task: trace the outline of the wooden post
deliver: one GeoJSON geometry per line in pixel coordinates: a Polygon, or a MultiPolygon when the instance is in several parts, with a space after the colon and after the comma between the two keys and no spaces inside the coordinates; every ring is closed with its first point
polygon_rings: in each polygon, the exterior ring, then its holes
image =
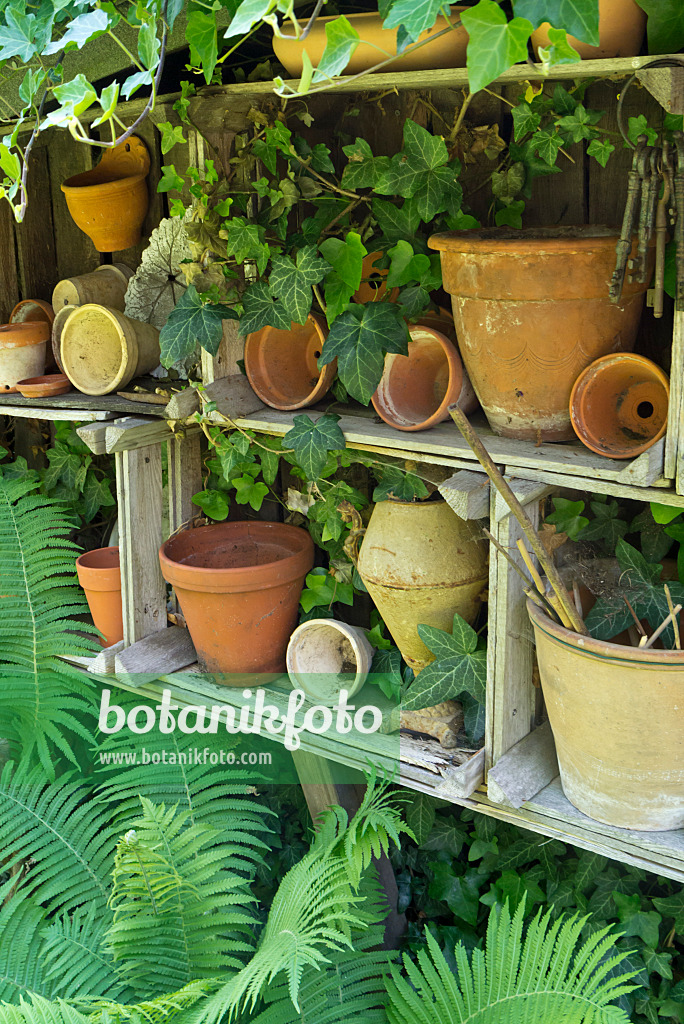
{"type": "Polygon", "coordinates": [[[199,511],[198,507],[192,504],[192,496],[202,489],[202,467],[201,434],[193,433],[183,437],[175,436],[167,442],[168,487],[169,503],[169,530],[171,535],[191,519],[199,511]]]}
{"type": "Polygon", "coordinates": [[[166,586],[161,574],[158,553],[162,540],[162,478],[161,443],[115,453],[119,518],[119,540],[121,567],[124,643],[128,646],[167,626],[166,603],[166,586]]]}
{"type": "Polygon", "coordinates": [[[202,348],[201,359],[202,379],[204,384],[210,384],[217,380],[236,374],[242,376],[237,361],[242,359],[244,351],[244,339],[238,335],[238,323],[234,320],[223,320],[223,336],[216,355],[212,356],[202,348]]]}
{"type": "MultiPolygon", "coordinates": [[[[308,752],[296,750],[292,755],[310,813],[314,824],[318,815],[332,805],[340,804],[351,818],[358,809],[363,799],[365,784],[361,773],[308,752]]],[[[398,890],[393,870],[388,857],[384,856],[374,861],[389,908],[389,913],[385,923],[384,948],[396,949],[406,929],[406,917],[397,911],[398,890]]]]}

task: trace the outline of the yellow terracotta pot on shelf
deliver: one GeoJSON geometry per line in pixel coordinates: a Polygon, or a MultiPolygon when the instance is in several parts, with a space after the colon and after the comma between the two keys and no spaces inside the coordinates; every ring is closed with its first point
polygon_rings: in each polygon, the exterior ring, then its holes
{"type": "Polygon", "coordinates": [[[118,311],[93,304],[75,307],[64,325],[61,336],[60,353],[64,371],[77,389],[88,395],[104,395],[120,389],[136,377],[149,372],[158,366],[160,357],[159,331],[151,325],[130,319],[118,311]]]}

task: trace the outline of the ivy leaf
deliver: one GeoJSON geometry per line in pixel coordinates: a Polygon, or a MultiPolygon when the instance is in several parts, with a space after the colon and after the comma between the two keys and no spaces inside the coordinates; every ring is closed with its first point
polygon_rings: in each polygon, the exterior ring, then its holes
{"type": "Polygon", "coordinates": [[[411,802],[407,808],[405,817],[406,823],[412,831],[418,846],[422,846],[429,836],[432,830],[436,817],[436,811],[435,802],[433,798],[425,794],[414,793],[411,802]]]}
{"type": "Polygon", "coordinates": [[[415,255],[412,244],[405,240],[401,240],[393,247],[387,253],[391,260],[390,266],[387,276],[387,287],[403,287],[413,280],[419,281],[425,273],[429,272],[431,266],[429,256],[419,253],[415,255]]]}
{"type": "Polygon", "coordinates": [[[558,531],[566,533],[571,540],[577,541],[581,532],[589,524],[589,520],[581,514],[585,508],[585,503],[581,500],[576,502],[560,497],[554,497],[553,501],[554,507],[554,512],[546,517],[546,521],[556,526],[558,531]]]}
{"type": "Polygon", "coordinates": [[[254,477],[248,474],[246,474],[241,477],[230,480],[236,490],[236,502],[239,504],[249,504],[255,511],[259,511],[263,502],[264,498],[268,493],[268,487],[265,483],[255,481],[254,477]]]}
{"type": "Polygon", "coordinates": [[[339,417],[335,414],[325,414],[315,422],[307,414],[294,416],[293,425],[282,440],[285,447],[293,449],[299,466],[304,472],[308,480],[316,480],[325,466],[328,452],[346,448],[346,441],[344,435],[338,425],[339,417]]]}
{"type": "Polygon", "coordinates": [[[408,330],[400,310],[394,303],[376,302],[351,308],[340,314],[331,327],[318,362],[319,369],[338,358],[338,373],[349,394],[364,404],[368,404],[381,379],[385,354],[391,352],[403,355],[408,355],[408,330]]]}
{"type": "Polygon", "coordinates": [[[532,23],[525,17],[515,17],[509,22],[505,14],[494,0],[480,0],[475,7],[462,11],[461,20],[469,35],[467,51],[467,61],[470,90],[475,93],[486,87],[512,65],[527,58],[527,42],[532,31],[532,23]]]}
{"type": "Polygon", "coordinates": [[[676,53],[684,46],[684,8],[679,0],[637,0],[638,5],[647,13],[648,50],[649,54],[676,53]]]}
{"type": "Polygon", "coordinates": [[[674,920],[676,934],[680,935],[684,935],[684,888],[674,895],[665,898],[657,897],[653,899],[653,903],[657,910],[666,918],[674,920]]]}
{"type": "Polygon", "coordinates": [[[512,113],[514,128],[514,137],[516,142],[520,141],[526,134],[533,132],[541,125],[541,115],[532,109],[528,103],[523,101],[513,108],[511,112],[512,113]]]}
{"type": "Polygon", "coordinates": [[[548,47],[539,47],[538,54],[540,61],[546,74],[552,68],[560,64],[576,63],[581,60],[581,56],[569,42],[567,32],[561,29],[549,28],[548,32],[549,42],[548,47]]]}
{"type": "Polygon", "coordinates": [[[546,129],[537,132],[531,139],[531,144],[534,152],[538,154],[542,161],[550,166],[555,165],[559,152],[563,146],[563,140],[559,133],[554,129],[546,129]]]}
{"type": "Polygon", "coordinates": [[[92,469],[88,468],[83,489],[83,510],[85,521],[90,522],[101,508],[115,506],[116,500],[112,494],[110,480],[106,477],[100,480],[92,469]]]}
{"type": "Polygon", "coordinates": [[[202,67],[206,83],[210,83],[216,66],[218,53],[216,18],[215,13],[194,9],[187,15],[186,38],[190,48],[190,59],[193,65],[202,67]]]}
{"type": "MultiPolygon", "coordinates": [[[[178,144],[185,144],[186,141],[183,134],[183,125],[172,125],[169,121],[158,123],[157,127],[161,134],[161,150],[164,155],[169,152],[172,148],[178,144]]],[[[164,168],[165,172],[168,169],[164,168]]]]}
{"type": "Polygon", "coordinates": [[[371,204],[371,209],[385,240],[391,244],[407,238],[413,237],[416,233],[420,224],[420,219],[415,202],[411,200],[406,200],[401,207],[386,201],[374,199],[371,204]]]}
{"type": "Polygon", "coordinates": [[[203,303],[195,287],[191,285],[185,291],[172,311],[160,333],[161,359],[162,365],[167,367],[191,354],[197,343],[213,356],[217,352],[222,336],[223,319],[238,319],[235,311],[226,305],[218,303],[203,303]]]}
{"type": "Polygon", "coordinates": [[[242,263],[246,260],[254,260],[260,274],[264,274],[271,252],[269,245],[264,241],[265,235],[265,228],[261,225],[251,223],[242,217],[234,217],[226,222],[226,226],[220,230],[219,235],[226,243],[227,256],[233,255],[238,263],[242,263]]]}
{"type": "Polygon", "coordinates": [[[283,122],[278,120],[273,126],[266,129],[264,139],[255,141],[252,150],[255,156],[260,159],[271,173],[275,176],[278,156],[279,152],[287,157],[291,157],[292,141],[292,133],[283,122]]]}
{"type": "Polygon", "coordinates": [[[174,165],[162,165],[162,176],[157,186],[157,191],[161,193],[172,191],[181,191],[183,187],[183,179],[176,171],[174,165]]]}
{"type": "Polygon", "coordinates": [[[58,52],[70,43],[81,47],[96,35],[107,30],[109,23],[109,16],[104,10],[100,9],[78,15],[78,16],[69,22],[68,28],[61,38],[50,43],[46,46],[43,52],[48,55],[58,52]]]}
{"type": "MultiPolygon", "coordinates": [[[[672,547],[674,541],[666,532],[663,524],[655,521],[652,509],[647,507],[634,518],[629,528],[630,533],[636,532],[640,534],[639,547],[648,562],[662,562],[672,547]]],[[[682,509],[667,509],[677,516],[681,513],[682,509]]]]}
{"type": "Polygon", "coordinates": [[[276,5],[275,0],[244,0],[237,8],[229,26],[225,33],[224,38],[231,39],[249,32],[252,27],[263,19],[276,5]]]}
{"type": "Polygon", "coordinates": [[[660,504],[655,502],[650,502],[650,508],[653,519],[657,524],[667,525],[682,514],[682,508],[660,504]]]}
{"type": "Polygon", "coordinates": [[[474,927],[477,923],[478,914],[480,909],[480,890],[485,881],[483,877],[473,873],[468,873],[461,875],[455,874],[451,863],[437,862],[432,868],[432,879],[429,885],[428,894],[433,898],[445,902],[455,917],[474,927]]]}
{"type": "Polygon", "coordinates": [[[357,232],[349,231],[344,240],[336,238],[329,238],[320,243],[319,247],[321,254],[327,263],[333,268],[340,279],[350,290],[350,295],[358,289],[361,283],[363,258],[367,255],[367,250],[357,232]]]}
{"type": "Polygon", "coordinates": [[[61,442],[57,442],[54,447],[47,450],[46,454],[49,462],[49,467],[44,471],[43,482],[46,492],[54,489],[58,483],[62,483],[69,489],[80,492],[85,485],[88,469],[92,460],[89,456],[84,460],[77,454],[71,451],[69,447],[61,442]]]}
{"type": "Polygon", "coordinates": [[[591,138],[595,135],[594,125],[598,123],[604,115],[604,111],[587,110],[582,103],[578,103],[573,113],[560,118],[558,122],[563,131],[567,133],[574,143],[591,138]]]}
{"type": "Polygon", "coordinates": [[[333,603],[338,602],[348,605],[352,605],[354,600],[353,593],[353,587],[351,583],[344,583],[322,568],[317,568],[307,575],[305,582],[305,586],[300,599],[300,603],[305,613],[310,612],[315,607],[331,607],[333,603]]]}
{"type": "Polygon", "coordinates": [[[9,6],[5,10],[5,23],[0,26],[0,60],[5,61],[16,56],[22,64],[27,64],[38,50],[36,43],[37,24],[35,15],[9,6]]]}
{"type": "MultiPolygon", "coordinates": [[[[390,649],[376,649],[371,668],[370,681],[378,685],[387,698],[399,704],[402,684],[401,667],[401,655],[397,648],[391,646],[390,649]]],[[[369,633],[369,641],[375,646],[373,639],[369,633]]]]}
{"type": "Polygon", "coordinates": [[[452,634],[423,624],[418,625],[418,634],[426,645],[435,655],[437,660],[424,667],[412,684],[402,703],[405,710],[416,710],[434,705],[456,697],[464,691],[482,706],[485,702],[487,656],[485,646],[480,646],[476,633],[459,615],[454,614],[452,634]]]}
{"type": "Polygon", "coordinates": [[[215,489],[200,491],[192,496],[192,502],[201,508],[202,512],[211,519],[218,521],[222,521],[226,519],[229,513],[230,507],[228,499],[223,491],[215,489]]]}
{"type": "Polygon", "coordinates": [[[518,229],[522,228],[522,214],[526,205],[524,200],[520,200],[509,203],[495,213],[495,222],[497,226],[507,226],[518,229]]]}
{"type": "Polygon", "coordinates": [[[342,186],[349,189],[374,188],[382,176],[389,168],[390,161],[388,156],[375,157],[369,143],[364,139],[357,137],[355,143],[343,147],[343,151],[348,160],[343,172],[341,182],[342,186]]]}
{"type": "Polygon", "coordinates": [[[620,510],[617,501],[605,502],[591,502],[591,508],[596,518],[583,528],[578,538],[583,541],[599,541],[606,550],[612,555],[618,542],[628,531],[628,524],[619,517],[620,510]]]}
{"type": "Polygon", "coordinates": [[[403,471],[396,466],[388,465],[377,468],[376,472],[379,477],[379,481],[373,492],[373,503],[391,498],[404,501],[410,501],[427,497],[427,488],[422,480],[414,474],[403,471]]]}
{"type": "Polygon", "coordinates": [[[467,839],[467,835],[463,828],[458,826],[453,819],[439,818],[426,841],[422,845],[422,850],[429,852],[436,852],[445,851],[453,857],[458,857],[467,839]]]}
{"type": "MultiPolygon", "coordinates": [[[[56,123],[61,115],[64,120],[71,116],[79,118],[97,99],[97,94],[95,90],[82,73],[63,85],[55,86],[52,91],[53,96],[60,102],[60,109],[48,117],[56,123]]],[[[0,61],[2,58],[2,53],[0,53],[0,61]]]]}
{"type": "Polygon", "coordinates": [[[397,195],[414,200],[417,213],[426,222],[431,220],[440,212],[446,211],[454,215],[459,211],[463,196],[458,177],[460,167],[457,162],[448,163],[448,153],[445,142],[408,118],[404,125],[404,146],[402,151],[392,157],[388,171],[382,175],[374,190],[383,195],[397,195]]]}
{"type": "Polygon", "coordinates": [[[267,326],[273,326],[281,330],[289,330],[291,326],[291,319],[287,314],[282,303],[274,298],[267,284],[262,281],[251,285],[243,294],[243,307],[244,311],[240,319],[240,335],[244,336],[257,331],[267,326]]]}
{"type": "Polygon", "coordinates": [[[384,29],[389,29],[403,26],[412,40],[416,40],[421,33],[433,27],[441,8],[444,6],[444,0],[396,0],[391,6],[383,24],[384,29]]]}
{"type": "Polygon", "coordinates": [[[601,855],[588,851],[582,851],[579,857],[576,870],[574,874],[573,883],[576,889],[581,892],[586,890],[589,886],[605,868],[608,862],[606,858],[601,855]]]}
{"type": "Polygon", "coordinates": [[[659,926],[662,920],[661,915],[655,911],[643,912],[641,908],[641,898],[638,894],[628,895],[614,891],[613,896],[618,909],[618,913],[621,929],[625,936],[637,936],[643,939],[647,946],[654,948],[659,944],[659,926]]]}
{"type": "Polygon", "coordinates": [[[144,70],[127,77],[121,87],[121,92],[125,99],[129,99],[131,95],[141,87],[145,85],[151,85],[153,78],[151,70],[144,70]]]}
{"type": "Polygon", "coordinates": [[[273,257],[269,279],[270,292],[273,297],[281,300],[286,315],[295,323],[304,324],[310,311],[312,302],[312,285],[319,283],[329,271],[325,260],[319,258],[316,253],[316,247],[312,245],[303,248],[297,253],[296,262],[289,256],[283,255],[273,257]]]}
{"type": "Polygon", "coordinates": [[[513,0],[514,13],[523,18],[527,18],[535,29],[544,22],[549,22],[553,27],[565,29],[567,33],[585,42],[595,46],[599,45],[599,0],[513,0]]]}
{"type": "Polygon", "coordinates": [[[346,67],[350,59],[360,42],[359,34],[346,17],[340,16],[325,24],[326,45],[317,68],[313,76],[313,84],[339,75],[346,67]]]}
{"type": "Polygon", "coordinates": [[[672,967],[671,969],[672,954],[662,951],[658,952],[653,948],[646,948],[644,951],[644,959],[647,970],[651,973],[658,973],[660,977],[668,980],[673,978],[672,967]]]}
{"type": "Polygon", "coordinates": [[[593,139],[590,143],[587,150],[587,154],[594,157],[601,166],[605,167],[610,157],[615,150],[615,146],[606,139],[593,139]]]}
{"type": "Polygon", "coordinates": [[[138,30],[138,55],[143,66],[147,69],[152,69],[156,67],[158,54],[160,46],[160,41],[156,34],[156,21],[152,20],[143,23],[138,30]]]}
{"type": "Polygon", "coordinates": [[[649,126],[646,115],[641,115],[629,117],[627,134],[629,139],[633,145],[637,144],[638,137],[644,134],[647,138],[648,145],[655,145],[658,137],[656,130],[649,126]]]}

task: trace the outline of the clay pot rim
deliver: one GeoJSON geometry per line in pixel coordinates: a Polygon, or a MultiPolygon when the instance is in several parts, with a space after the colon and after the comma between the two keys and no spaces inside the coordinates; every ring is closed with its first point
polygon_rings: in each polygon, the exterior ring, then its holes
{"type": "Polygon", "coordinates": [[[54,311],[52,305],[45,300],[35,299],[23,299],[16,304],[10,314],[9,319],[9,324],[45,322],[51,327],[54,320],[54,311]],[[41,309],[46,317],[46,321],[36,320],[13,320],[18,311],[30,305],[34,305],[41,309]]]}
{"type": "Polygon", "coordinates": [[[134,187],[140,182],[144,182],[147,176],[146,174],[137,174],[115,179],[109,182],[99,182],[90,184],[86,182],[81,184],[76,183],[78,179],[92,172],[83,172],[83,174],[73,176],[61,184],[61,189],[67,197],[83,199],[96,199],[109,196],[113,193],[124,193],[134,187]]]}
{"type": "MultiPolygon", "coordinates": [[[[245,339],[243,356],[245,365],[245,370],[249,383],[257,397],[267,405],[280,411],[291,411],[309,406],[314,404],[325,396],[331,387],[337,371],[337,360],[335,359],[324,366],[315,385],[303,399],[295,402],[278,402],[271,392],[262,387],[250,370],[251,357],[248,352],[248,348],[257,348],[261,343],[261,338],[274,331],[282,332],[282,329],[268,325],[255,332],[248,334],[245,339]]],[[[295,325],[304,328],[311,322],[320,341],[322,349],[328,334],[327,324],[323,316],[316,313],[309,313],[304,325],[295,325]]]]}
{"type": "Polygon", "coordinates": [[[678,671],[684,670],[684,650],[639,649],[596,639],[592,637],[585,637],[554,622],[531,600],[527,598],[527,611],[533,624],[553,640],[580,653],[593,657],[599,657],[603,660],[622,664],[635,662],[678,671]]]}
{"type": "MultiPolygon", "coordinates": [[[[293,686],[300,686],[311,700],[324,705],[333,706],[337,704],[337,697],[327,700],[319,694],[310,693],[308,689],[302,684],[301,677],[306,673],[298,673],[291,663],[293,656],[293,645],[299,637],[309,631],[315,626],[325,626],[336,631],[347,639],[353,648],[357,666],[356,673],[353,679],[349,679],[345,688],[348,692],[348,696],[354,696],[360,691],[368,676],[369,671],[364,671],[362,665],[362,644],[356,632],[362,632],[367,642],[367,638],[361,627],[356,627],[337,619],[326,618],[308,620],[299,624],[291,634],[286,651],[286,666],[288,675],[293,686]]],[[[369,659],[372,663],[372,654],[369,659]]]]}
{"type": "Polygon", "coordinates": [[[76,569],[79,582],[83,589],[87,591],[108,592],[121,590],[121,576],[120,563],[114,566],[105,566],[89,565],[88,560],[95,556],[100,556],[104,553],[116,552],[118,560],[120,553],[118,546],[99,548],[81,554],[76,560],[76,569]]]}
{"type": "MultiPolygon", "coordinates": [[[[407,359],[411,357],[398,354],[390,354],[386,358],[380,383],[371,398],[372,405],[383,421],[395,429],[411,432],[429,429],[443,421],[449,407],[452,403],[449,397],[449,389],[436,410],[424,420],[414,423],[402,424],[395,420],[385,404],[380,401],[378,397],[388,365],[391,367],[396,359],[407,359]]],[[[409,327],[409,335],[414,330],[420,330],[429,333],[441,346],[448,364],[450,384],[454,374],[460,371],[462,386],[463,378],[463,366],[454,343],[442,332],[432,327],[417,324],[409,327]]],[[[415,339],[411,336],[411,343],[420,344],[420,339],[415,339]]]]}
{"type": "Polygon", "coordinates": [[[557,253],[565,256],[570,251],[590,252],[600,249],[614,249],[621,235],[618,228],[602,225],[588,225],[551,228],[538,228],[516,229],[506,227],[464,231],[442,232],[429,236],[428,245],[433,249],[446,252],[510,255],[521,253],[534,256],[557,253]]]}
{"type": "MultiPolygon", "coordinates": [[[[305,576],[313,563],[314,545],[311,536],[305,529],[287,524],[255,520],[241,520],[230,522],[215,523],[192,530],[184,530],[167,539],[159,548],[159,556],[164,578],[174,586],[207,593],[245,592],[279,586],[305,576]],[[167,551],[175,541],[187,534],[194,534],[208,530],[229,535],[233,532],[238,534],[246,528],[262,535],[262,539],[282,540],[291,552],[285,558],[250,566],[227,568],[191,565],[174,560],[167,551]]],[[[258,544],[258,537],[252,537],[253,542],[258,544]]]]}
{"type": "Polygon", "coordinates": [[[636,445],[628,452],[620,453],[599,444],[587,429],[586,422],[582,430],[578,421],[587,387],[608,364],[619,362],[630,362],[646,368],[659,379],[665,390],[669,403],[670,395],[670,383],[667,375],[658,364],[643,356],[628,352],[620,353],[610,353],[597,359],[582,371],[574,383],[569,400],[569,409],[572,426],[579,440],[588,448],[597,454],[615,459],[632,459],[646,451],[665,435],[668,424],[667,416],[658,433],[652,438],[640,445],[636,445]]]}
{"type": "Polygon", "coordinates": [[[137,362],[138,350],[137,338],[134,331],[127,332],[127,324],[125,314],[111,308],[94,303],[87,303],[81,306],[75,306],[63,324],[60,340],[60,354],[64,371],[76,389],[95,397],[116,391],[125,375],[128,363],[126,352],[126,344],[137,362]],[[111,322],[118,331],[120,344],[120,361],[118,369],[112,380],[101,389],[92,390],[92,386],[87,380],[78,384],[71,374],[75,371],[72,366],[70,374],[68,367],[69,360],[65,359],[65,351],[64,347],[65,333],[71,322],[80,319],[84,313],[93,311],[111,322]],[[84,390],[89,386],[91,390],[84,390]]]}
{"type": "Polygon", "coordinates": [[[65,373],[48,374],[20,380],[15,386],[17,391],[24,397],[38,397],[62,394],[71,390],[73,386],[66,374],[65,373]]]}
{"type": "Polygon", "coordinates": [[[25,321],[19,323],[0,325],[0,348],[18,348],[47,343],[50,337],[50,326],[47,321],[25,321]],[[35,333],[40,333],[41,328],[48,332],[46,337],[35,337],[35,333]],[[11,334],[17,335],[12,339],[11,334]]]}

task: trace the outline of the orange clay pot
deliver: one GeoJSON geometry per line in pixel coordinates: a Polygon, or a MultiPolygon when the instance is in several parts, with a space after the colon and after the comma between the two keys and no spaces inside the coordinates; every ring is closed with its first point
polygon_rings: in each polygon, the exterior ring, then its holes
{"type": "Polygon", "coordinates": [[[47,343],[50,335],[50,328],[48,323],[40,321],[27,321],[22,323],[17,323],[0,326],[0,392],[15,392],[17,381],[44,374],[47,343]]]}
{"type": "MultiPolygon", "coordinates": [[[[634,0],[599,0],[599,46],[592,46],[568,35],[568,42],[580,55],[582,59],[599,59],[639,55],[646,28],[647,16],[634,0]]],[[[545,48],[549,45],[548,29],[550,24],[546,21],[530,36],[536,59],[540,47],[545,48]]]]}
{"type": "Polygon", "coordinates": [[[460,358],[456,342],[434,327],[417,324],[409,329],[411,340],[408,347],[408,356],[386,354],[381,382],[372,398],[374,409],[385,422],[399,430],[414,431],[427,429],[449,419],[448,407],[456,403],[466,414],[475,410],[478,402],[460,358]]]}
{"type": "Polygon", "coordinates": [[[95,168],[67,179],[61,186],[70,213],[77,226],[90,237],[99,252],[120,251],[136,245],[141,239],[141,229],[150,202],[145,179],[151,163],[144,141],[134,136],[125,142],[107,151],[95,168]]]}
{"type": "MultiPolygon", "coordinates": [[[[314,543],[306,530],[294,526],[262,521],[227,522],[181,532],[164,543],[159,552],[162,574],[173,587],[192,638],[203,670],[219,673],[280,673],[285,671],[285,657],[289,638],[297,623],[298,605],[305,577],[314,565],[314,543]]],[[[244,685],[244,680],[218,680],[228,685],[244,685]]]]}
{"type": "Polygon", "coordinates": [[[594,452],[613,458],[633,458],[646,450],[664,435],[667,426],[669,395],[669,379],[660,367],[645,357],[627,353],[604,356],[592,363],[578,378],[573,388],[569,405],[573,428],[580,440],[594,452]]]}
{"type": "Polygon", "coordinates": [[[65,394],[72,390],[71,382],[65,374],[59,373],[39,376],[22,380],[17,383],[16,389],[23,397],[30,398],[47,397],[65,394]]]}
{"type": "Polygon", "coordinates": [[[267,405],[280,410],[292,410],[311,405],[323,398],[331,386],[336,373],[336,360],[319,370],[317,364],[328,331],[323,318],[311,313],[304,325],[292,323],[290,331],[281,330],[268,326],[246,337],[244,352],[245,370],[250,383],[257,396],[267,405]]]}
{"type": "Polygon", "coordinates": [[[121,579],[118,547],[107,547],[86,552],[76,560],[76,569],[80,585],[84,589],[94,624],[104,637],[101,642],[104,647],[109,647],[123,639],[122,603],[121,598],[121,579]]]}
{"type": "MultiPolygon", "coordinates": [[[[33,299],[27,299],[19,302],[12,311],[9,318],[9,323],[40,322],[48,323],[51,330],[54,320],[54,312],[51,304],[43,300],[33,299]]],[[[53,369],[56,364],[50,345],[46,346],[46,369],[53,369]]]]}
{"type": "Polygon", "coordinates": [[[374,251],[365,256],[362,263],[362,280],[359,287],[352,297],[352,301],[360,304],[364,304],[375,301],[379,301],[387,295],[387,300],[394,302],[398,298],[399,288],[394,288],[387,294],[386,278],[388,273],[388,269],[378,269],[374,265],[384,254],[380,251],[374,251]]]}
{"type": "Polygon", "coordinates": [[[618,235],[607,227],[589,227],[516,230],[505,228],[434,235],[428,243],[441,252],[444,287],[450,293],[461,356],[493,431],[503,436],[540,441],[566,441],[575,438],[568,410],[571,389],[580,372],[601,355],[633,349],[648,284],[625,283],[621,305],[613,305],[608,297],[618,235]]]}
{"type": "MultiPolygon", "coordinates": [[[[351,56],[348,64],[341,73],[350,75],[369,70],[389,55],[395,54],[397,47],[397,29],[383,29],[383,16],[376,12],[348,14],[348,20],[361,37],[361,41],[351,56]]],[[[431,70],[435,68],[465,67],[468,34],[460,24],[455,30],[399,58],[391,64],[391,70],[404,71],[431,70]]],[[[275,55],[292,77],[301,77],[304,50],[308,55],[315,69],[319,64],[327,42],[326,25],[335,20],[336,16],[318,17],[305,41],[273,36],[272,44],[275,55]]],[[[448,27],[449,23],[446,18],[440,15],[432,29],[421,34],[417,41],[421,41],[448,27]]],[[[453,5],[451,19],[455,20],[463,6],[453,5]]],[[[302,29],[306,26],[307,21],[303,19],[300,23],[302,29]]]]}

